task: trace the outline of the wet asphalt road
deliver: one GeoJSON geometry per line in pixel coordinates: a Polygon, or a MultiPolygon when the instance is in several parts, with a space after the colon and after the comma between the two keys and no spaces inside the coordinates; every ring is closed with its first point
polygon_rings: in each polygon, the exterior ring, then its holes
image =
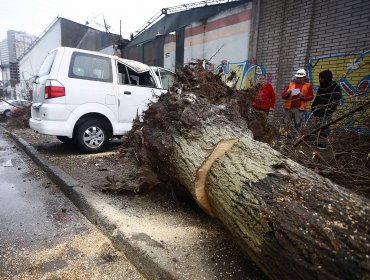
{"type": "Polygon", "coordinates": [[[122,253],[115,250],[108,239],[90,223],[47,177],[44,172],[28,159],[7,136],[0,128],[0,279],[143,279],[136,269],[130,264],[122,253]]]}

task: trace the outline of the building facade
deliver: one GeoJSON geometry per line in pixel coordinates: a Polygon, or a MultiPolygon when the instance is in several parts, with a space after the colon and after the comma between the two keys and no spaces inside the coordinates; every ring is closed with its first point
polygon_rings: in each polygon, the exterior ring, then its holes
{"type": "Polygon", "coordinates": [[[154,65],[168,68],[174,71],[175,65],[182,65],[198,59],[206,59],[213,63],[217,62],[227,55],[231,60],[245,60],[248,56],[249,34],[251,26],[251,13],[252,5],[250,1],[246,0],[234,1],[203,1],[194,7],[194,4],[187,4],[162,10],[162,18],[151,26],[136,36],[124,49],[124,55],[125,57],[143,62],[149,65],[154,65]]]}
{"type": "Polygon", "coordinates": [[[8,86],[8,83],[10,86],[10,79],[9,60],[8,43],[7,39],[5,39],[0,41],[0,62],[1,78],[2,82],[1,86],[2,92],[3,94],[3,89],[8,86]]]}
{"type": "Polygon", "coordinates": [[[298,69],[305,68],[314,90],[319,87],[318,73],[329,68],[341,86],[344,97],[340,108],[350,108],[370,99],[370,36],[366,36],[370,28],[370,6],[367,0],[338,0],[334,1],[316,0],[251,0],[249,1],[234,1],[230,3],[221,3],[214,5],[207,5],[207,1],[203,1],[206,6],[186,9],[172,14],[165,14],[163,18],[135,37],[128,45],[125,53],[126,57],[142,61],[146,63],[174,69],[176,65],[181,65],[198,60],[209,60],[208,69],[217,73],[222,68],[225,81],[232,70],[237,73],[236,89],[245,89],[255,83],[259,75],[264,75],[273,86],[277,94],[275,113],[278,117],[283,112],[281,94],[298,69]]]}
{"type": "Polygon", "coordinates": [[[3,85],[3,89],[4,97],[9,99],[12,98],[16,98],[16,94],[15,85],[20,82],[18,59],[32,44],[35,41],[36,37],[21,31],[7,30],[7,39],[0,41],[0,54],[2,75],[3,85]]]}
{"type": "MultiPolygon", "coordinates": [[[[319,84],[318,73],[329,68],[334,73],[334,79],[340,82],[344,95],[344,105],[355,100],[353,96],[357,95],[357,99],[369,99],[370,79],[370,37],[366,35],[370,27],[370,6],[368,1],[362,0],[338,0],[334,1],[314,0],[297,2],[290,0],[260,0],[257,49],[255,56],[257,63],[265,66],[269,73],[273,85],[279,96],[298,68],[306,68],[312,87],[316,90],[319,84]]],[[[282,105],[281,99],[277,100],[278,110],[282,105]]]]}

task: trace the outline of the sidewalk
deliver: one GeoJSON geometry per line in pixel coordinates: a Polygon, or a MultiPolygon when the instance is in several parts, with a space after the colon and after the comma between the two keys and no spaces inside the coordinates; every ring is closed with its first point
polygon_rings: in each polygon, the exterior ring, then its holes
{"type": "MultiPolygon", "coordinates": [[[[109,238],[117,248],[125,253],[127,257],[147,279],[266,279],[262,272],[242,254],[238,247],[232,240],[230,235],[218,221],[209,218],[192,204],[187,206],[178,205],[172,201],[154,198],[150,195],[138,195],[132,196],[103,194],[92,187],[93,182],[83,179],[78,181],[69,174],[78,174],[72,170],[68,170],[68,174],[59,166],[54,164],[43,154],[19,135],[13,132],[7,132],[14,140],[49,176],[90,221],[94,224],[109,238]]],[[[85,171],[85,176],[94,171],[87,167],[85,171]]],[[[87,155],[79,155],[74,157],[82,158],[87,155]]],[[[63,161],[70,160],[63,157],[63,161]]]]}

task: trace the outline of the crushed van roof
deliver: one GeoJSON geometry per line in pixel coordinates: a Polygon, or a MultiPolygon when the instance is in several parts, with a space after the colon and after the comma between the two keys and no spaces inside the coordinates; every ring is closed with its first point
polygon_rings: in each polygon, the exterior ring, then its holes
{"type": "Polygon", "coordinates": [[[131,60],[122,58],[120,58],[117,60],[123,62],[123,63],[131,68],[137,72],[145,72],[150,70],[150,67],[147,65],[138,61],[131,60]]]}

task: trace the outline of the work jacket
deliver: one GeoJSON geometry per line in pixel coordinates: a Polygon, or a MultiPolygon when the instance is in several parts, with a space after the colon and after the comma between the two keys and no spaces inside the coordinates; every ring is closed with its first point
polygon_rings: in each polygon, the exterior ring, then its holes
{"type": "Polygon", "coordinates": [[[292,107],[297,107],[301,110],[306,110],[307,103],[312,100],[314,96],[313,93],[310,83],[301,84],[299,83],[291,82],[285,89],[283,93],[282,94],[282,98],[286,100],[284,105],[284,109],[289,109],[292,107]],[[298,94],[292,96],[286,92],[293,89],[299,89],[300,91],[303,95],[301,98],[298,94]]]}
{"type": "Polygon", "coordinates": [[[267,83],[260,89],[259,89],[252,101],[252,106],[257,109],[259,110],[268,111],[271,109],[269,108],[274,108],[275,102],[276,96],[275,98],[275,93],[271,85],[272,84],[267,83]]]}
{"type": "Polygon", "coordinates": [[[324,84],[320,84],[315,98],[311,106],[311,110],[316,117],[321,117],[325,116],[330,117],[334,112],[341,101],[342,97],[341,89],[337,83],[333,81],[328,82],[330,83],[324,84]]]}

